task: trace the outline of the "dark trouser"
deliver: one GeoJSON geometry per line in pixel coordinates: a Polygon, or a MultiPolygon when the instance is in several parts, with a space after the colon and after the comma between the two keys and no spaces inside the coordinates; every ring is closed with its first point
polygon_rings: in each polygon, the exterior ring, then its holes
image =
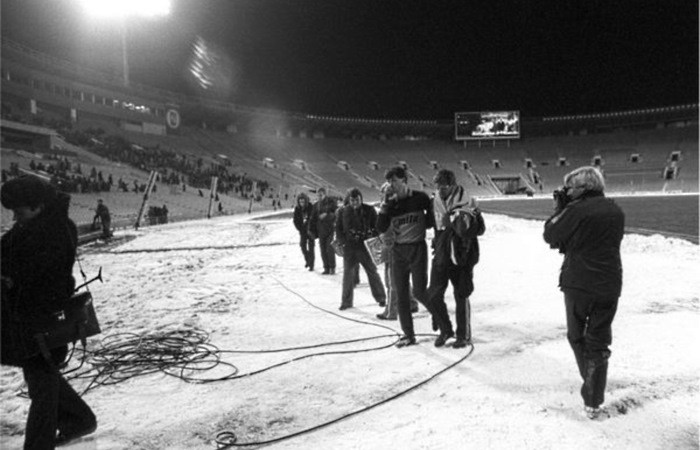
{"type": "Polygon", "coordinates": [[[333,239],[333,235],[332,234],[322,237],[319,236],[319,248],[321,256],[323,263],[324,270],[332,269],[336,269],[336,264],[335,253],[331,243],[333,239]]]}
{"type": "MultiPolygon", "coordinates": [[[[56,433],[58,429],[64,434],[71,434],[91,427],[96,424],[96,419],[90,408],[72,388],[63,377],[56,367],[52,367],[42,356],[36,356],[26,361],[22,368],[31,401],[26,425],[24,449],[42,450],[55,448],[56,433]]],[[[52,351],[52,355],[56,365],[64,359],[66,352],[66,347],[52,351]]]]}
{"type": "Polygon", "coordinates": [[[585,406],[598,407],[603,403],[607,377],[608,360],[611,354],[609,347],[612,341],[612,334],[611,325],[616,313],[618,298],[604,298],[596,297],[568,289],[565,293],[565,299],[567,319],[567,338],[573,350],[583,383],[581,393],[585,406]]]}
{"type": "Polygon", "coordinates": [[[341,305],[346,306],[353,306],[353,293],[355,284],[356,270],[358,264],[362,266],[367,274],[368,280],[373,298],[379,303],[386,301],[386,295],[383,284],[375,266],[370,256],[365,248],[353,248],[346,245],[343,259],[344,263],[343,284],[341,301],[341,305]]]}
{"type": "Polygon", "coordinates": [[[300,233],[300,247],[306,263],[306,266],[313,269],[315,261],[315,241],[309,237],[307,233],[300,233]]]}
{"type": "Polygon", "coordinates": [[[471,340],[471,310],[469,298],[474,289],[473,282],[473,270],[469,267],[450,264],[447,266],[439,266],[433,265],[431,270],[430,283],[428,290],[428,295],[436,310],[447,322],[450,332],[452,327],[444,298],[444,295],[448,285],[451,282],[456,305],[456,337],[464,339],[471,340]]]}
{"type": "Polygon", "coordinates": [[[447,323],[444,316],[437,312],[427,295],[427,245],[424,240],[418,243],[406,244],[396,244],[392,247],[391,256],[393,286],[396,290],[399,319],[403,333],[409,337],[415,337],[411,308],[410,286],[412,282],[414,297],[431,313],[438,323],[440,330],[447,332],[447,323]]]}
{"type": "Polygon", "coordinates": [[[107,220],[102,222],[102,236],[105,237],[110,237],[112,236],[111,227],[111,220],[107,220]]]}
{"type": "MultiPolygon", "coordinates": [[[[397,316],[397,303],[398,303],[396,290],[393,286],[392,278],[391,257],[391,250],[385,263],[384,280],[386,284],[387,296],[387,301],[385,309],[383,313],[386,318],[395,319],[397,316]]],[[[418,301],[411,295],[410,305],[412,310],[418,308],[418,301]]]]}

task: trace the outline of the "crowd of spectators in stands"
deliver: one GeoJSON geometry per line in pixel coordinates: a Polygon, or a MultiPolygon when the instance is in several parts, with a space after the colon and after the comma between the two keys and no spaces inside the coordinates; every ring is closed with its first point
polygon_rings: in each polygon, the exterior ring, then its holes
{"type": "MultiPolygon", "coordinates": [[[[52,184],[62,191],[72,193],[109,192],[114,184],[111,173],[105,178],[102,172],[97,170],[93,167],[89,175],[85,176],[82,171],[82,167],[80,163],[72,163],[69,158],[56,155],[52,155],[46,157],[50,162],[35,161],[31,160],[29,164],[29,169],[34,172],[42,172],[48,175],[52,184]]],[[[2,181],[4,182],[21,174],[19,164],[13,161],[8,170],[2,169],[2,181]]]]}
{"type": "Polygon", "coordinates": [[[82,146],[99,155],[114,161],[125,163],[145,171],[156,170],[160,175],[160,179],[163,183],[178,185],[188,182],[190,186],[202,189],[210,189],[211,177],[218,177],[217,192],[229,195],[235,195],[245,198],[253,196],[267,196],[271,185],[265,180],[258,180],[251,178],[246,174],[230,173],[226,165],[213,162],[207,165],[201,157],[190,157],[162,148],[158,145],[145,148],[131,143],[119,136],[104,136],[104,131],[97,129],[89,129],[85,131],[75,130],[63,130],[64,135],[69,142],[82,146]]]}
{"type": "MultiPolygon", "coordinates": [[[[183,155],[156,145],[148,148],[133,144],[121,136],[106,135],[105,130],[92,128],[84,130],[75,129],[66,122],[48,117],[31,116],[29,120],[15,114],[3,104],[3,118],[15,121],[54,129],[70,143],[84,148],[113,161],[127,164],[147,172],[153,170],[157,171],[157,181],[171,185],[181,186],[184,191],[187,184],[197,189],[210,189],[212,176],[218,177],[217,192],[260,201],[266,197],[272,199],[274,195],[268,181],[255,179],[245,173],[232,173],[227,165],[216,162],[207,163],[200,157],[183,155]]],[[[50,176],[53,184],[62,191],[74,193],[99,192],[107,192],[113,189],[120,191],[141,193],[145,191],[147,184],[141,184],[136,180],[130,183],[120,178],[116,183],[111,174],[105,175],[93,167],[89,175],[83,174],[83,169],[79,163],[72,163],[67,157],[56,154],[49,157],[49,163],[31,161],[29,169],[46,173],[50,176]]],[[[2,181],[20,175],[19,166],[14,162],[8,170],[2,170],[2,181]]],[[[276,206],[282,208],[278,199],[276,206]]]]}

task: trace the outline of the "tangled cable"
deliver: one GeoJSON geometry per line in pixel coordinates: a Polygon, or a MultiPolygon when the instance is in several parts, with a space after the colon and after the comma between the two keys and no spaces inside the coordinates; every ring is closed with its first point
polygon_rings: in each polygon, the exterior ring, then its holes
{"type": "MultiPolygon", "coordinates": [[[[209,342],[209,334],[200,329],[172,329],[141,334],[123,333],[106,336],[94,349],[85,350],[80,366],[64,372],[68,379],[90,380],[81,395],[100,386],[113,385],[135,377],[159,373],[178,378],[189,383],[209,383],[252,376],[299,360],[327,355],[369,352],[393,347],[400,335],[390,327],[381,324],[351,318],[316,306],[301,295],[275,279],[282,287],[314,308],[345,320],[386,329],[392,333],[362,338],[278,349],[258,350],[221,350],[209,342]],[[367,348],[343,350],[321,351],[298,356],[248,373],[240,374],[236,366],[222,359],[222,354],[267,353],[277,353],[299,350],[314,349],[388,338],[390,342],[367,348]],[[222,366],[227,369],[224,375],[206,378],[201,374],[222,366]]],[[[216,434],[215,441],[218,449],[264,445],[282,441],[315,431],[385,404],[422,386],[464,361],[473,353],[475,347],[471,346],[463,357],[440,370],[428,378],[382,400],[307,429],[264,441],[240,443],[234,432],[226,430],[216,434]]]]}
{"type": "Polygon", "coordinates": [[[253,354],[276,353],[341,345],[396,337],[392,335],[383,335],[286,348],[262,350],[221,350],[209,342],[209,335],[202,330],[194,328],[184,330],[178,329],[140,334],[124,333],[109,335],[98,344],[97,348],[85,350],[79,366],[63,372],[68,380],[80,379],[89,381],[81,396],[100,386],[113,385],[135,377],[148,375],[159,372],[182,380],[189,383],[201,384],[235,379],[252,376],[299,360],[326,355],[368,352],[390,347],[394,341],[369,348],[315,352],[288,359],[247,373],[239,374],[239,369],[232,363],[222,360],[223,354],[253,354]],[[220,366],[228,368],[223,376],[205,377],[202,373],[216,369],[221,373],[220,366]]]}
{"type": "Polygon", "coordinates": [[[220,365],[228,366],[230,370],[227,377],[235,376],[238,370],[233,364],[221,360],[219,350],[208,342],[209,337],[206,332],[196,329],[177,329],[144,334],[123,333],[111,335],[102,340],[96,348],[86,351],[83,360],[88,362],[91,368],[84,370],[74,369],[67,373],[75,373],[68,379],[91,379],[83,394],[96,387],[116,384],[131,378],[160,372],[192,383],[203,382],[207,380],[195,376],[196,373],[209,370],[220,365]]]}

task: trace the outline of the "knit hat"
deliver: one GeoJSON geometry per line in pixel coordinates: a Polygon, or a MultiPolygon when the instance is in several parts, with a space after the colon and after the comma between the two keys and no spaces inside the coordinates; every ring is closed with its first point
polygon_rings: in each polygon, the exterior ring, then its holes
{"type": "Polygon", "coordinates": [[[27,175],[10,180],[3,184],[0,193],[0,199],[2,206],[8,209],[15,209],[21,207],[29,207],[34,208],[41,204],[47,204],[56,198],[56,191],[49,183],[35,176],[27,175]]]}

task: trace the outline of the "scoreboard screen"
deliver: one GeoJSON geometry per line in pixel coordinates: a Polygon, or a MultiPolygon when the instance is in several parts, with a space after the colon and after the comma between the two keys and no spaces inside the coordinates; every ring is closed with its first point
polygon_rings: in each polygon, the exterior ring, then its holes
{"type": "Polygon", "coordinates": [[[519,111],[489,111],[485,112],[461,112],[455,113],[455,140],[480,140],[503,139],[516,139],[520,138],[520,115],[519,111]]]}

